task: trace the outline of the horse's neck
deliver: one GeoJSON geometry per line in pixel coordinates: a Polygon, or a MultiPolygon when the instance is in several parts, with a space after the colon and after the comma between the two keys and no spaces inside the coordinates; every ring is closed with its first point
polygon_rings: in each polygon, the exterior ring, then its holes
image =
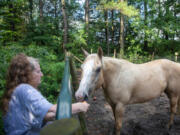
{"type": "Polygon", "coordinates": [[[119,74],[120,70],[125,66],[131,64],[133,64],[125,60],[121,59],[116,59],[108,57],[104,57],[103,60],[103,81],[104,79],[103,87],[106,88],[107,88],[108,85],[111,80],[113,80],[114,77],[118,74],[119,74]]]}

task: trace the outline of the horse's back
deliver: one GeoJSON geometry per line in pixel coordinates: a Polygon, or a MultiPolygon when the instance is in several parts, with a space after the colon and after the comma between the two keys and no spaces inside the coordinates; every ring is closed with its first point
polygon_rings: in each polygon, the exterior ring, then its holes
{"type": "Polygon", "coordinates": [[[115,99],[124,99],[123,102],[131,103],[135,103],[144,102],[156,97],[157,97],[167,88],[172,89],[176,89],[180,84],[180,64],[166,59],[161,59],[141,64],[134,64],[129,62],[125,60],[110,59],[106,59],[106,64],[107,62],[112,63],[108,65],[111,65],[109,69],[111,69],[109,73],[105,72],[106,76],[112,78],[107,80],[114,80],[108,82],[111,90],[110,95],[113,97],[111,98],[116,97],[115,99]],[[119,96],[124,97],[122,98],[118,98],[119,96]]]}

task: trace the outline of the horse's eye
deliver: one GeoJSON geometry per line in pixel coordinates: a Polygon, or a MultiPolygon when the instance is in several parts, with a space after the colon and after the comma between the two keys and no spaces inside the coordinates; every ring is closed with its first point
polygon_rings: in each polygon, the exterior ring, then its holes
{"type": "Polygon", "coordinates": [[[98,67],[96,70],[97,73],[99,73],[101,69],[101,67],[98,67]]]}

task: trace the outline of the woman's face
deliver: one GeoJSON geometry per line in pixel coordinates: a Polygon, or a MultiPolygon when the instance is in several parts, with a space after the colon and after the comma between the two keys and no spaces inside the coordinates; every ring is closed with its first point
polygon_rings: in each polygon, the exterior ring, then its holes
{"type": "Polygon", "coordinates": [[[36,65],[35,63],[35,68],[32,74],[32,82],[33,86],[37,88],[38,86],[41,82],[41,78],[43,75],[42,71],[41,73],[40,65],[37,63],[36,65]]]}

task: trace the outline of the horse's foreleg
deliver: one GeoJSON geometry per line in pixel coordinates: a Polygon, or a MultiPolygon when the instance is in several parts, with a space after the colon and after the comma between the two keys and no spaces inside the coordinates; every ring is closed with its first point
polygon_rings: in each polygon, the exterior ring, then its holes
{"type": "Polygon", "coordinates": [[[122,126],[122,120],[124,109],[124,105],[122,103],[118,103],[115,107],[115,114],[114,112],[115,116],[115,120],[116,130],[116,135],[120,135],[120,130],[122,126]]]}
{"type": "Polygon", "coordinates": [[[177,106],[178,96],[174,95],[169,98],[170,102],[170,110],[171,108],[170,120],[168,124],[168,125],[169,130],[172,126],[174,120],[174,116],[176,112],[177,108],[177,106]]]}

